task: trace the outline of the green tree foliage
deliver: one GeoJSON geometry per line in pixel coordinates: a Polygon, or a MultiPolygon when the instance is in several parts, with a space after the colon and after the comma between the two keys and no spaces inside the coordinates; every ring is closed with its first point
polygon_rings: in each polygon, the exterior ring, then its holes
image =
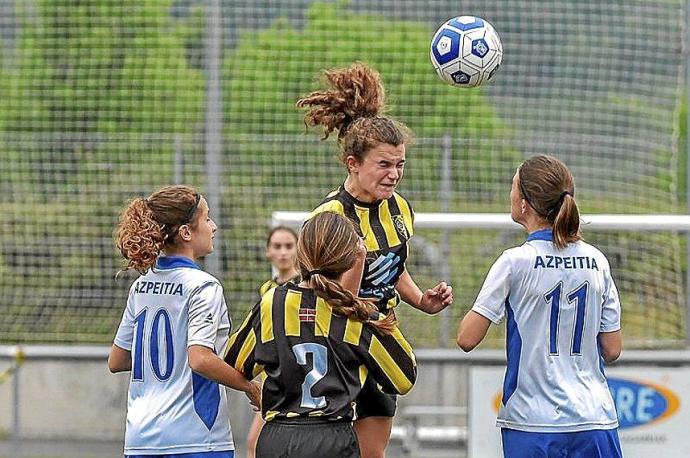
{"type": "Polygon", "coordinates": [[[33,0],[29,2],[11,2],[15,36],[12,49],[5,49],[0,67],[0,129],[0,201],[4,230],[0,232],[0,290],[15,292],[6,304],[11,310],[0,319],[0,334],[11,341],[53,338],[59,342],[64,336],[85,341],[107,341],[117,322],[127,281],[116,284],[112,278],[118,267],[111,236],[120,206],[138,190],[143,194],[172,181],[173,149],[184,149],[189,161],[197,160],[202,145],[197,138],[203,120],[204,74],[188,62],[190,42],[201,36],[198,10],[185,19],[173,18],[169,12],[174,0],[105,0],[82,2],[59,0],[33,0]]]}
{"type": "Polygon", "coordinates": [[[304,126],[293,105],[300,95],[317,88],[316,76],[325,68],[349,66],[354,61],[366,62],[381,73],[388,94],[389,114],[402,120],[420,136],[435,136],[446,134],[456,137],[476,136],[495,137],[504,133],[504,128],[481,89],[458,89],[440,82],[428,58],[429,42],[433,32],[430,24],[399,20],[349,11],[343,4],[314,3],[308,10],[306,27],[298,31],[285,20],[278,20],[262,32],[251,31],[243,34],[240,45],[226,57],[224,69],[228,82],[225,95],[229,133],[303,133],[304,126]]]}
{"type": "MultiPolygon", "coordinates": [[[[233,161],[234,174],[228,180],[257,187],[254,196],[265,196],[263,207],[304,209],[315,203],[317,197],[304,201],[280,191],[294,186],[305,171],[296,170],[300,163],[308,163],[313,172],[317,164],[326,163],[308,178],[315,188],[328,189],[342,181],[342,171],[334,158],[337,149],[331,142],[321,145],[315,143],[321,132],[304,133],[303,114],[294,107],[299,97],[322,86],[320,80],[323,70],[335,67],[346,67],[359,60],[380,71],[387,93],[387,114],[407,124],[421,140],[410,151],[410,172],[403,190],[424,189],[428,196],[438,196],[441,164],[441,136],[446,135],[453,139],[453,162],[462,166],[454,168],[454,181],[459,190],[462,184],[496,180],[497,175],[508,179],[519,156],[506,139],[511,134],[498,117],[483,88],[461,89],[444,84],[437,76],[429,59],[429,43],[433,33],[433,24],[400,20],[353,11],[342,3],[315,3],[307,10],[305,27],[299,30],[284,19],[278,19],[263,31],[244,31],[237,48],[230,51],[224,60],[224,99],[228,155],[234,158],[251,158],[252,167],[266,170],[250,184],[243,181],[246,174],[241,161],[233,161]],[[277,135],[285,140],[261,142],[261,138],[275,139],[277,135]],[[472,141],[473,147],[462,146],[460,140],[472,141]],[[487,176],[467,175],[479,170],[487,176]]],[[[495,191],[481,189],[482,196],[464,194],[459,191],[450,196],[453,206],[469,211],[466,205],[479,200],[481,205],[498,200],[495,191]]],[[[418,211],[439,211],[437,198],[416,201],[418,211]]]]}
{"type": "MultiPolygon", "coordinates": [[[[58,0],[41,0],[29,3],[17,2],[18,44],[12,61],[4,65],[0,90],[0,122],[4,130],[5,153],[25,164],[27,169],[17,171],[28,174],[53,197],[74,191],[66,183],[81,179],[92,182],[96,174],[103,173],[104,164],[112,164],[111,172],[118,173],[118,158],[131,159],[131,151],[147,150],[138,158],[160,171],[169,167],[173,134],[184,137],[198,130],[203,114],[204,79],[201,70],[189,67],[186,56],[185,40],[191,35],[189,24],[169,16],[171,1],[155,1],[113,0],[75,3],[58,0]],[[52,172],[35,167],[37,163],[54,165],[52,172]],[[146,141],[156,141],[156,146],[141,146],[146,141]]],[[[129,175],[131,170],[120,170],[129,175]]]]}

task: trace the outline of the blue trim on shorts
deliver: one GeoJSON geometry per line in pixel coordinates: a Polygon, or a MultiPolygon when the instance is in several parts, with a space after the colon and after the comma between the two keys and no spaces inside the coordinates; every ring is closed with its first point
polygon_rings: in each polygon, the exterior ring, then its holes
{"type": "Polygon", "coordinates": [[[504,458],[568,457],[573,458],[623,458],[617,428],[605,430],[590,430],[577,432],[555,433],[529,432],[521,431],[505,428],[501,428],[503,451],[504,458]]]}
{"type": "Polygon", "coordinates": [[[172,454],[153,455],[149,454],[143,455],[124,455],[125,458],[235,458],[234,450],[227,451],[221,451],[199,452],[190,453],[172,454]]]}

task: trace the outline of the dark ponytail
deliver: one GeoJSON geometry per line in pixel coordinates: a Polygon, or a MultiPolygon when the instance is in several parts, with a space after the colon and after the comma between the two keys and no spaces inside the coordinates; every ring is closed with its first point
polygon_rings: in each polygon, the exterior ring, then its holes
{"type": "Polygon", "coordinates": [[[541,217],[552,226],[555,245],[560,249],[564,248],[569,244],[582,239],[580,229],[580,214],[574,195],[574,180],[572,174],[564,163],[555,157],[546,155],[538,155],[528,159],[519,167],[518,172],[519,185],[522,196],[535,211],[541,217]]]}

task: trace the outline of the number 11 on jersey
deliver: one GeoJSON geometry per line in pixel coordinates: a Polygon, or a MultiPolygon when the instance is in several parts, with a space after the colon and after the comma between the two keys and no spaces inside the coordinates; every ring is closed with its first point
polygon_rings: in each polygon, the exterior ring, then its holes
{"type": "MultiPolygon", "coordinates": [[[[568,303],[576,302],[576,306],[575,311],[576,315],[571,348],[571,355],[581,355],[581,349],[582,337],[584,330],[585,311],[588,287],[588,283],[586,282],[566,296],[568,303]]],[[[544,295],[545,301],[551,305],[550,314],[549,341],[549,351],[550,355],[559,355],[558,342],[559,319],[561,311],[561,296],[563,283],[559,282],[557,285],[544,295]]]]}

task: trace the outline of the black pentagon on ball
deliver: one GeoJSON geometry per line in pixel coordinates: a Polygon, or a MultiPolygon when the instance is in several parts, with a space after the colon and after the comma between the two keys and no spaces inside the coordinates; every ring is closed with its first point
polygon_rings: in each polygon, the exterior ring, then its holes
{"type": "Polygon", "coordinates": [[[460,70],[455,72],[450,75],[453,80],[456,84],[468,84],[470,80],[471,76],[466,73],[460,70]]]}

